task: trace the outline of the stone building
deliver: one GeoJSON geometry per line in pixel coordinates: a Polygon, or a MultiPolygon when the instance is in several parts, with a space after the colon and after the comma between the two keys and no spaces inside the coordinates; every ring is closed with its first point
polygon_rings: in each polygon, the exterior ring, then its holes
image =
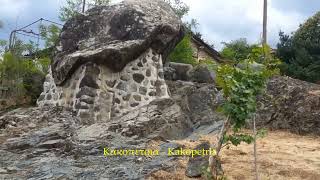
{"type": "Polygon", "coordinates": [[[223,59],[219,52],[205,42],[200,38],[194,34],[193,33],[191,40],[191,44],[193,51],[193,56],[198,62],[204,60],[212,60],[218,63],[222,63],[223,61],[223,59]]]}

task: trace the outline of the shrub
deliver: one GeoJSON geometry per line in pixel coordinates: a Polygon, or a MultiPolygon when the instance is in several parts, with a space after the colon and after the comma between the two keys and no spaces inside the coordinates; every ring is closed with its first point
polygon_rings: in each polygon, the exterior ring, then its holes
{"type": "Polygon", "coordinates": [[[246,39],[244,38],[239,38],[241,39],[234,40],[229,43],[222,43],[224,44],[224,48],[222,49],[221,54],[224,58],[235,61],[239,62],[239,61],[247,59],[252,50],[255,46],[253,45],[249,45],[246,39]]]}
{"type": "Polygon", "coordinates": [[[320,43],[319,45],[320,37],[320,28],[319,24],[320,20],[320,11],[317,14],[307,20],[292,36],[284,34],[283,32],[279,32],[280,40],[277,46],[277,50],[276,54],[284,63],[281,67],[282,74],[283,73],[294,78],[295,78],[311,82],[320,82],[320,43]]]}
{"type": "Polygon", "coordinates": [[[196,65],[197,63],[197,62],[193,57],[193,50],[191,46],[191,34],[188,33],[182,40],[175,48],[171,53],[169,56],[169,60],[172,62],[182,63],[187,64],[196,65]]]}
{"type": "Polygon", "coordinates": [[[279,73],[278,67],[279,63],[279,60],[270,55],[270,48],[266,46],[264,47],[257,47],[252,50],[247,59],[240,61],[240,64],[236,66],[224,65],[218,67],[217,72],[217,84],[222,88],[224,96],[226,100],[220,109],[228,118],[225,129],[228,130],[228,126],[233,126],[234,134],[230,136],[224,136],[224,141],[230,141],[232,144],[237,145],[242,141],[249,143],[254,139],[249,136],[241,134],[237,134],[241,128],[245,126],[247,120],[251,119],[256,111],[257,105],[256,97],[264,91],[268,78],[275,74],[279,73]]]}
{"type": "Polygon", "coordinates": [[[49,65],[51,60],[47,58],[38,59],[34,60],[30,59],[26,59],[20,58],[16,56],[9,52],[8,52],[3,55],[3,59],[0,63],[0,70],[2,86],[10,87],[20,94],[14,94],[17,96],[27,96],[31,97],[32,103],[35,103],[38,97],[42,91],[42,87],[45,75],[47,74],[49,65]]]}

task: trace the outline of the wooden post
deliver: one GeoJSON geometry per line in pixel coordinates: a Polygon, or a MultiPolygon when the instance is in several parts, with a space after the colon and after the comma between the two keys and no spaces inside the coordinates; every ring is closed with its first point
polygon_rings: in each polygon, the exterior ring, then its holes
{"type": "Polygon", "coordinates": [[[86,0],[83,0],[83,2],[82,13],[86,12],[85,11],[86,0]]]}
{"type": "Polygon", "coordinates": [[[266,45],[267,43],[267,0],[264,0],[263,15],[263,35],[262,39],[263,37],[262,41],[263,45],[266,45]]]}

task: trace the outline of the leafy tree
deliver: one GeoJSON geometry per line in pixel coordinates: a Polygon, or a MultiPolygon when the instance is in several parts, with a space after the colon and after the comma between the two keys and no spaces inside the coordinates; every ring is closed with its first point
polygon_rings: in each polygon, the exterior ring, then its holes
{"type": "Polygon", "coordinates": [[[23,54],[27,53],[31,55],[37,52],[37,49],[34,42],[25,43],[19,39],[15,39],[15,43],[13,47],[10,51],[3,54],[2,62],[0,60],[0,76],[1,86],[8,87],[10,92],[16,97],[22,96],[26,96],[30,97],[33,105],[36,101],[36,100],[42,91],[42,87],[45,75],[48,73],[48,68],[50,63],[50,59],[45,57],[34,59],[27,59],[23,54]]]}
{"type": "Polygon", "coordinates": [[[7,41],[5,40],[1,40],[0,38],[0,54],[2,54],[5,50],[7,45],[7,41]]]}
{"type": "Polygon", "coordinates": [[[177,15],[181,18],[187,14],[188,14],[188,13],[190,9],[188,5],[183,2],[181,1],[183,0],[163,0],[166,2],[172,7],[177,15]]]}
{"type": "Polygon", "coordinates": [[[60,8],[60,12],[59,19],[64,22],[65,21],[66,21],[77,15],[81,12],[82,7],[81,6],[82,0],[67,0],[66,3],[66,5],[60,8]]]}
{"type": "Polygon", "coordinates": [[[91,8],[97,6],[102,6],[110,4],[111,0],[95,0],[91,3],[88,3],[89,8],[91,8]]]}
{"type": "Polygon", "coordinates": [[[43,87],[42,87],[45,76],[48,72],[48,68],[51,61],[47,58],[42,58],[44,59],[31,60],[33,59],[27,59],[22,61],[23,65],[22,64],[23,70],[23,77],[22,75],[23,88],[25,91],[27,96],[31,97],[31,104],[35,104],[37,100],[37,99],[43,90],[43,87]]]}
{"type": "Polygon", "coordinates": [[[25,49],[25,50],[27,53],[27,54],[31,55],[35,53],[37,50],[37,46],[35,42],[30,40],[28,41],[30,42],[23,45],[25,49]]]}
{"type": "MultiPolygon", "coordinates": [[[[245,60],[235,60],[240,63],[236,66],[225,64],[227,65],[222,65],[217,68],[217,84],[222,89],[225,100],[220,109],[227,117],[224,123],[216,148],[218,155],[220,151],[223,143],[231,142],[234,145],[238,145],[242,142],[252,143],[258,135],[256,133],[253,138],[251,135],[240,133],[240,129],[243,128],[248,120],[254,117],[257,107],[257,96],[263,93],[268,79],[274,74],[280,72],[277,68],[279,64],[279,60],[273,57],[270,53],[270,49],[267,45],[263,47],[254,47],[245,60]],[[233,131],[231,135],[226,134],[231,127],[233,131]]],[[[212,157],[210,157],[209,166],[212,170],[214,170],[212,157]]]]}
{"type": "Polygon", "coordinates": [[[31,97],[32,103],[33,105],[36,101],[36,100],[42,91],[42,86],[44,78],[48,71],[48,68],[50,63],[50,59],[46,58],[34,60],[30,59],[24,59],[10,52],[8,52],[3,55],[3,59],[0,63],[0,70],[1,80],[2,86],[10,87],[10,92],[15,94],[16,97],[25,95],[31,97]]]}
{"type": "Polygon", "coordinates": [[[38,50],[35,42],[30,40],[28,43],[23,42],[21,39],[15,38],[13,46],[10,50],[13,55],[19,58],[23,57],[25,55],[33,55],[38,50]]]}
{"type": "MultiPolygon", "coordinates": [[[[59,19],[64,22],[81,13],[82,12],[82,8],[83,0],[67,0],[66,3],[66,5],[60,8],[60,12],[59,19]]],[[[97,6],[106,5],[108,5],[109,4],[111,0],[93,0],[93,3],[87,3],[86,5],[90,8],[97,6]]]]}
{"type": "MultiPolygon", "coordinates": [[[[0,39],[0,53],[1,55],[4,51],[7,44],[8,43],[4,40],[0,39]]],[[[0,29],[4,27],[2,26],[4,26],[2,21],[0,19],[0,29]]]]}
{"type": "Polygon", "coordinates": [[[320,80],[320,25],[319,27],[320,19],[320,11],[312,17],[307,20],[292,36],[284,34],[283,32],[279,32],[280,40],[277,46],[277,50],[276,54],[284,63],[281,67],[282,72],[287,75],[292,77],[307,81],[314,82],[319,82],[320,80]]]}
{"type": "MultiPolygon", "coordinates": [[[[26,53],[27,49],[27,45],[20,39],[16,38],[14,41],[14,44],[12,48],[10,49],[13,55],[17,57],[22,57],[25,51],[26,53]]],[[[30,47],[29,48],[30,50],[30,47]]]]}
{"type": "Polygon", "coordinates": [[[224,42],[224,47],[221,52],[221,53],[224,58],[236,61],[243,60],[247,58],[253,48],[253,46],[249,45],[246,39],[244,38],[239,38],[241,39],[234,40],[229,43],[224,42]]]}
{"type": "Polygon", "coordinates": [[[191,46],[191,34],[188,33],[176,47],[171,53],[169,56],[169,60],[172,62],[183,63],[187,64],[196,65],[197,63],[197,62],[193,57],[193,50],[191,46]]]}
{"type": "Polygon", "coordinates": [[[45,47],[48,48],[55,46],[59,39],[59,35],[61,31],[61,29],[57,26],[53,24],[52,24],[48,26],[42,25],[39,27],[40,31],[40,33],[41,37],[45,39],[45,47]]]}

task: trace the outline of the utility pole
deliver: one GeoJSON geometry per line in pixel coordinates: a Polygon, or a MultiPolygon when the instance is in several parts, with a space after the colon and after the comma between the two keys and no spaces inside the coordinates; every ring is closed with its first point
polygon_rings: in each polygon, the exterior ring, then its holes
{"type": "Polygon", "coordinates": [[[82,13],[86,12],[85,11],[86,0],[83,0],[82,13]]]}
{"type": "Polygon", "coordinates": [[[267,0],[264,0],[263,15],[263,35],[262,39],[263,37],[262,41],[263,45],[267,44],[267,0]]]}

